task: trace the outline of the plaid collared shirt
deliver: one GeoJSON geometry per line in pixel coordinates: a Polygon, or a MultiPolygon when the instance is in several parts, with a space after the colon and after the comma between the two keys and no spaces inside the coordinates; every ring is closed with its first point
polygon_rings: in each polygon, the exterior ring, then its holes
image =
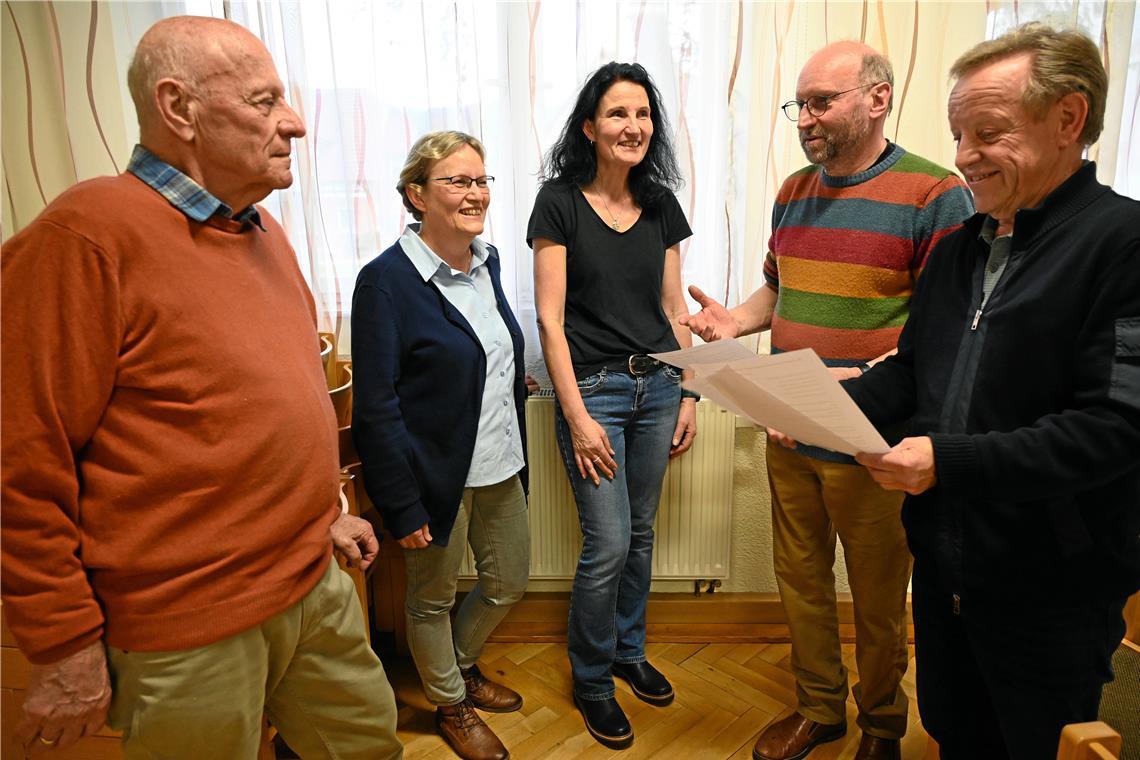
{"type": "Polygon", "coordinates": [[[136,145],[126,169],[158,192],[176,208],[195,221],[204,222],[217,213],[240,222],[250,222],[264,231],[257,208],[251,205],[237,214],[227,205],[215,197],[182,172],[158,158],[143,146],[136,145]]]}

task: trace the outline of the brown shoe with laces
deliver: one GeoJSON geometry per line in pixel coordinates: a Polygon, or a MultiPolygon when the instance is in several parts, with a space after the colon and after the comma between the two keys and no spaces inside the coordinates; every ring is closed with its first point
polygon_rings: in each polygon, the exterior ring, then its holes
{"type": "Polygon", "coordinates": [[[489,680],[482,674],[476,664],[469,668],[459,670],[465,683],[467,699],[478,709],[495,713],[505,713],[520,710],[523,701],[521,695],[507,687],[489,680]]]}
{"type": "Polygon", "coordinates": [[[464,760],[507,760],[509,753],[499,739],[474,711],[473,706],[469,700],[465,699],[454,705],[441,705],[437,707],[436,720],[437,730],[456,754],[464,760]]]}

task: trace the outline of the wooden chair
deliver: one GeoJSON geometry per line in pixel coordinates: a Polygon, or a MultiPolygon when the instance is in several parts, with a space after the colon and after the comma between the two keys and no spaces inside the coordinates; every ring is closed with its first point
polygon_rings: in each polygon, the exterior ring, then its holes
{"type": "Polygon", "coordinates": [[[326,385],[329,374],[330,364],[335,364],[335,347],[328,334],[321,333],[320,336],[320,355],[326,378],[326,385]]]}
{"type": "MultiPolygon", "coordinates": [[[[371,567],[366,571],[348,567],[344,560],[338,554],[337,558],[341,569],[345,571],[353,581],[366,623],[366,634],[371,643],[371,631],[367,623],[369,619],[368,577],[371,573],[371,567]]],[[[356,494],[355,475],[349,472],[341,471],[341,493],[342,511],[355,516],[361,516],[356,494]]]]}
{"type": "Polygon", "coordinates": [[[336,334],[331,332],[320,332],[319,336],[321,340],[322,349],[321,354],[326,374],[326,379],[327,385],[330,390],[338,386],[337,366],[339,359],[339,355],[338,338],[336,334]],[[326,342],[330,348],[327,359],[326,360],[324,348],[326,342]]]}
{"type": "Polygon", "coordinates": [[[343,478],[350,476],[357,508],[361,516],[372,523],[380,540],[379,556],[368,573],[375,630],[393,633],[397,652],[402,655],[409,655],[404,617],[404,608],[406,596],[406,580],[403,550],[391,535],[382,530],[381,520],[364,487],[359,456],[355,448],[350,427],[344,426],[339,429],[340,458],[343,478]]]}
{"type": "Polygon", "coordinates": [[[1122,744],[1122,737],[1105,723],[1099,721],[1067,725],[1063,728],[1056,760],[1116,760],[1121,750],[1122,744]]]}
{"type": "Polygon", "coordinates": [[[1125,641],[1134,649],[1140,651],[1140,591],[1130,597],[1126,603],[1124,610],[1124,617],[1126,625],[1125,641]]]}
{"type": "Polygon", "coordinates": [[[329,393],[335,410],[338,427],[344,427],[350,425],[351,421],[352,383],[352,372],[351,361],[338,362],[336,363],[337,373],[337,385],[330,388],[329,393]]]}

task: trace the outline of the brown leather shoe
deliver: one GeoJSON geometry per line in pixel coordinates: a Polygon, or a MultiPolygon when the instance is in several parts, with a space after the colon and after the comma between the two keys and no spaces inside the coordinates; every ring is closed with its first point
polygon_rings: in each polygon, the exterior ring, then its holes
{"type": "Polygon", "coordinates": [[[510,754],[498,738],[476,713],[470,701],[466,699],[456,705],[441,705],[437,707],[436,720],[437,730],[456,754],[464,760],[506,760],[510,754]]]}
{"type": "Polygon", "coordinates": [[[871,736],[864,733],[854,760],[901,760],[900,740],[892,740],[871,736]]]}
{"type": "Polygon", "coordinates": [[[465,684],[467,698],[477,708],[488,712],[505,713],[520,710],[523,701],[521,695],[507,687],[489,680],[482,674],[476,664],[469,668],[460,670],[465,684]]]}
{"type": "Polygon", "coordinates": [[[797,713],[794,713],[788,717],[770,724],[762,731],[753,750],[753,760],[799,760],[807,756],[810,751],[818,745],[838,739],[846,734],[846,723],[829,725],[817,723],[797,713]]]}

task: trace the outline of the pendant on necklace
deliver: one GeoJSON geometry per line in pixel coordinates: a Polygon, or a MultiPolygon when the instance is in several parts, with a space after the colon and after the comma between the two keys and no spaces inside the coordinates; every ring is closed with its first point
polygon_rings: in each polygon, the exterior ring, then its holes
{"type": "Polygon", "coordinates": [[[619,220],[615,218],[611,223],[611,227],[615,230],[620,230],[620,224],[619,220]]]}

